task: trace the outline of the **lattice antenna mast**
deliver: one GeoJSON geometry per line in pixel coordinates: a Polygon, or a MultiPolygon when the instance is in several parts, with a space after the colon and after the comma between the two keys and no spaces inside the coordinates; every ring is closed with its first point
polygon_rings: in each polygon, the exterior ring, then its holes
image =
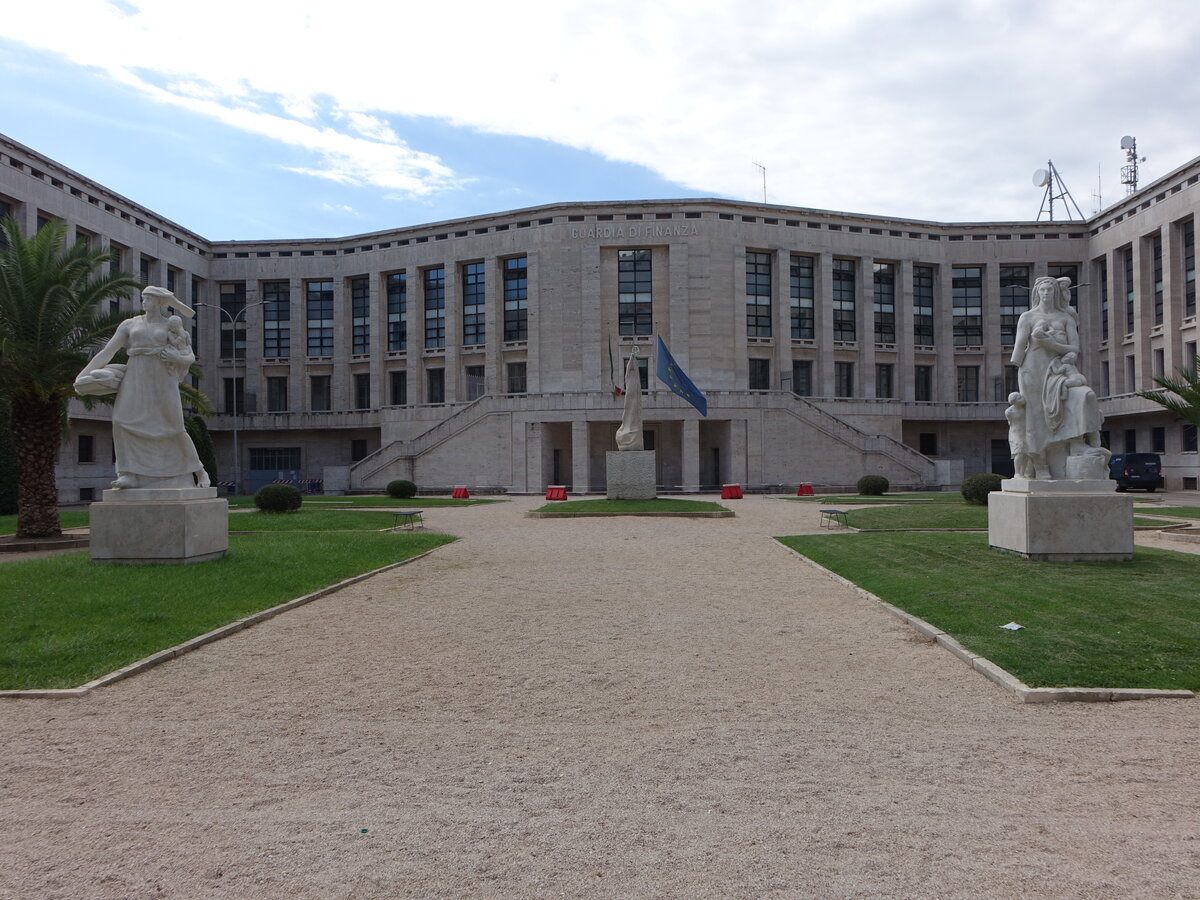
{"type": "Polygon", "coordinates": [[[1061,201],[1068,220],[1077,218],[1081,220],[1085,218],[1051,159],[1047,161],[1047,168],[1035,171],[1033,178],[1034,186],[1045,188],[1038,216],[1038,222],[1047,214],[1050,221],[1055,221],[1054,201],[1061,201]]]}
{"type": "Polygon", "coordinates": [[[1138,188],[1139,175],[1138,170],[1139,162],[1146,162],[1146,157],[1138,157],[1137,152],[1136,137],[1127,135],[1122,137],[1120,146],[1126,153],[1126,165],[1121,168],[1121,182],[1126,185],[1126,191],[1127,195],[1135,193],[1138,188]]]}
{"type": "Polygon", "coordinates": [[[767,201],[767,192],[766,171],[766,167],[760,163],[752,161],[752,164],[761,171],[762,181],[763,199],[764,205],[767,201]]]}

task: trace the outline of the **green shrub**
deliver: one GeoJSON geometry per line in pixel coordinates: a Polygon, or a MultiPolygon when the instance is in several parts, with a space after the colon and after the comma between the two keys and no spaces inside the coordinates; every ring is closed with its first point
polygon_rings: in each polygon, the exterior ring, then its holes
{"type": "Polygon", "coordinates": [[[195,447],[201,463],[209,477],[211,484],[215,486],[218,482],[218,476],[215,449],[211,436],[203,419],[199,415],[185,414],[184,420],[185,428],[195,447]]]}
{"type": "Polygon", "coordinates": [[[298,489],[292,485],[280,484],[269,484],[259,489],[254,498],[255,504],[261,511],[269,513],[281,513],[293,511],[300,509],[302,502],[302,497],[298,489]]]}
{"type": "Polygon", "coordinates": [[[398,499],[409,499],[416,496],[417,492],[417,487],[413,482],[401,479],[392,481],[387,485],[386,490],[387,494],[392,497],[398,499]]]}
{"type": "Polygon", "coordinates": [[[867,475],[860,478],[857,483],[857,490],[860,495],[875,496],[883,495],[888,490],[890,483],[886,477],[878,475],[867,475]]]}
{"type": "Polygon", "coordinates": [[[964,478],[961,487],[962,495],[968,503],[979,505],[987,505],[989,492],[1000,490],[1001,475],[992,473],[978,473],[964,478]]]}

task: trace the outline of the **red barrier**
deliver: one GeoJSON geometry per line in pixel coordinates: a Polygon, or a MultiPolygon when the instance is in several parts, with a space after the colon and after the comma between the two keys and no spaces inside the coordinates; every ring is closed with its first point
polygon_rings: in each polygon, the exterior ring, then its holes
{"type": "Polygon", "coordinates": [[[811,483],[807,483],[800,484],[797,492],[797,496],[814,496],[814,491],[811,483]]]}
{"type": "Polygon", "coordinates": [[[545,497],[546,501],[563,501],[567,500],[566,486],[554,485],[548,485],[545,497]]]}
{"type": "Polygon", "coordinates": [[[722,490],[721,499],[743,499],[743,493],[740,484],[724,484],[722,490]]]}
{"type": "Polygon", "coordinates": [[[464,486],[455,486],[452,494],[452,498],[457,499],[469,499],[470,495],[468,489],[464,486]]]}

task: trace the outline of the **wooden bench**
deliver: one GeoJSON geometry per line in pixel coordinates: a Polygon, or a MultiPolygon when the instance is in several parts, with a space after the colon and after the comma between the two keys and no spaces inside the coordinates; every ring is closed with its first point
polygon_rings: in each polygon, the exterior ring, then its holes
{"type": "Polygon", "coordinates": [[[419,526],[424,529],[423,516],[423,510],[417,509],[410,509],[406,510],[399,510],[393,511],[394,519],[392,530],[396,530],[402,527],[412,530],[419,526]]]}
{"type": "Polygon", "coordinates": [[[835,525],[840,525],[848,528],[847,512],[843,510],[831,509],[820,509],[821,519],[820,523],[821,527],[831,528],[835,525]]]}

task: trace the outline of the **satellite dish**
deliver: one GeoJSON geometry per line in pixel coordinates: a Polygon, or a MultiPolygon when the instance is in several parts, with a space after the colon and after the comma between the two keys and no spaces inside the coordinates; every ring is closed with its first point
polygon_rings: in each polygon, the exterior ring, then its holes
{"type": "Polygon", "coordinates": [[[1136,148],[1136,139],[1132,136],[1127,135],[1122,137],[1120,145],[1120,149],[1128,150],[1136,148]]]}
{"type": "Polygon", "coordinates": [[[1043,187],[1050,183],[1050,173],[1045,169],[1039,169],[1034,172],[1032,179],[1034,186],[1039,187],[1043,187]]]}

